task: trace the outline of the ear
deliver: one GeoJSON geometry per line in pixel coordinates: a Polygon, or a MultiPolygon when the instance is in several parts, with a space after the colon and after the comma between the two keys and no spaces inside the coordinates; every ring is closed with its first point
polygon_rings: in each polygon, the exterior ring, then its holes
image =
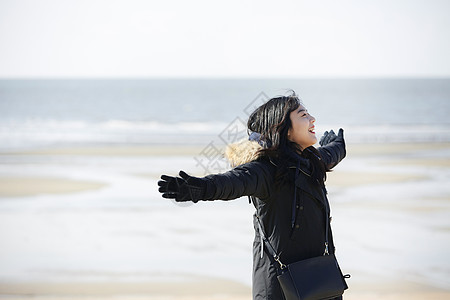
{"type": "Polygon", "coordinates": [[[292,142],[291,137],[291,132],[292,128],[289,128],[288,131],[287,135],[287,139],[292,142]]]}

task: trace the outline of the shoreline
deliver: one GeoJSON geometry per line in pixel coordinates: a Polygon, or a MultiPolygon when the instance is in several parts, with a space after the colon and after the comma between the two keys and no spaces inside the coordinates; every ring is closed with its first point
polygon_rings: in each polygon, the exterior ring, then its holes
{"type": "MultiPolygon", "coordinates": [[[[181,145],[176,144],[158,145],[127,145],[129,146],[120,145],[102,146],[96,145],[53,147],[26,150],[8,151],[0,152],[0,157],[5,156],[13,156],[40,155],[44,156],[55,155],[99,156],[185,156],[198,155],[207,147],[207,143],[199,145],[181,145]]],[[[450,148],[450,143],[446,142],[425,142],[422,143],[347,143],[347,156],[353,156],[394,155],[399,155],[410,154],[419,151],[442,149],[446,149],[450,148]]],[[[222,145],[217,147],[224,152],[226,146],[222,145]]]]}
{"type": "MultiPolygon", "coordinates": [[[[35,155],[44,160],[48,157],[66,157],[71,156],[94,157],[119,157],[123,158],[132,157],[150,158],[167,157],[193,157],[198,156],[203,149],[197,146],[175,147],[164,146],[92,147],[62,148],[34,150],[23,152],[0,153],[0,164],[2,159],[7,160],[11,157],[25,158],[33,162],[35,155]]],[[[397,166],[439,167],[446,168],[450,167],[450,160],[445,157],[415,157],[414,153],[426,151],[437,151],[450,149],[450,143],[416,144],[405,143],[384,145],[376,144],[352,144],[347,146],[347,157],[362,159],[369,157],[377,157],[381,164],[386,166],[390,165],[397,166]]],[[[44,194],[65,194],[88,191],[94,191],[107,187],[108,183],[90,180],[71,179],[63,177],[59,177],[17,175],[11,176],[4,174],[0,176],[0,197],[19,197],[34,196],[44,194]]],[[[332,187],[347,187],[413,181],[422,181],[430,178],[426,175],[411,174],[407,171],[397,173],[383,172],[368,172],[364,170],[355,169],[351,170],[345,170],[328,173],[326,185],[332,187]]],[[[152,171],[132,174],[137,178],[153,180],[159,179],[160,174],[152,171]]]]}
{"type": "Polygon", "coordinates": [[[0,157],[5,156],[49,156],[53,155],[70,156],[148,156],[184,156],[197,155],[205,148],[206,144],[203,146],[200,145],[196,146],[164,145],[139,145],[127,146],[119,145],[103,146],[89,145],[85,146],[63,147],[48,148],[25,150],[0,152],[0,157]]]}

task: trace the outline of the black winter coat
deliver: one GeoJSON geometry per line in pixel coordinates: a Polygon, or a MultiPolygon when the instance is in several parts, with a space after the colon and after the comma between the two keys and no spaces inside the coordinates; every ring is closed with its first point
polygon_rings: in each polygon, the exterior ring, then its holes
{"type": "MultiPolygon", "coordinates": [[[[329,215],[325,216],[325,207],[329,205],[325,189],[314,183],[309,178],[310,171],[309,161],[299,156],[297,161],[289,161],[288,180],[274,182],[277,163],[269,159],[259,158],[243,164],[225,173],[206,176],[216,189],[210,200],[220,199],[229,200],[245,196],[251,196],[258,215],[262,221],[264,231],[271,244],[280,255],[280,259],[285,265],[300,260],[322,255],[325,248],[325,222],[330,222],[329,215]],[[292,211],[295,206],[295,225],[292,226],[292,211]],[[294,200],[294,188],[297,188],[296,199],[294,200]],[[299,164],[301,166],[296,173],[299,164]],[[294,207],[292,202],[296,201],[294,207]]],[[[253,282],[252,291],[254,300],[279,300],[284,299],[277,279],[278,265],[262,245],[257,225],[254,220],[255,236],[253,247],[253,282]],[[260,251],[264,251],[263,256],[260,251]]],[[[318,149],[324,163],[331,168],[344,158],[346,153],[344,142],[336,141],[318,149]]],[[[334,245],[331,230],[328,237],[329,245],[329,252],[334,254],[334,245]]]]}

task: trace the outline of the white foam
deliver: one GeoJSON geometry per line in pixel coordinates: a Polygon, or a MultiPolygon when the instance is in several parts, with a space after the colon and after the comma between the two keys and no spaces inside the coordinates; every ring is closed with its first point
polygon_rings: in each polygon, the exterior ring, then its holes
{"type": "MultiPolygon", "coordinates": [[[[4,150],[74,144],[80,145],[103,144],[193,144],[204,145],[215,139],[233,123],[213,122],[191,122],[165,123],[153,121],[137,121],[111,120],[104,122],[42,120],[38,119],[22,122],[5,121],[0,123],[0,150],[4,150]]],[[[340,126],[336,124],[316,124],[316,131],[319,138],[325,130],[344,128],[347,142],[354,143],[421,142],[450,142],[450,126],[444,125],[398,126],[387,125],[371,126],[340,126]]],[[[240,124],[239,130],[242,136],[246,136],[246,128],[240,124]]]]}

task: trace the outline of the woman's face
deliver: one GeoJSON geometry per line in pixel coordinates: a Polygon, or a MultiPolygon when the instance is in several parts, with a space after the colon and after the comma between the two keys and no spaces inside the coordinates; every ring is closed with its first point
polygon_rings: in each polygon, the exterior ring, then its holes
{"type": "Polygon", "coordinates": [[[302,150],[315,144],[317,141],[315,134],[314,126],[315,118],[311,116],[303,105],[300,105],[298,108],[290,113],[291,127],[288,132],[288,138],[289,140],[298,144],[302,150]]]}

